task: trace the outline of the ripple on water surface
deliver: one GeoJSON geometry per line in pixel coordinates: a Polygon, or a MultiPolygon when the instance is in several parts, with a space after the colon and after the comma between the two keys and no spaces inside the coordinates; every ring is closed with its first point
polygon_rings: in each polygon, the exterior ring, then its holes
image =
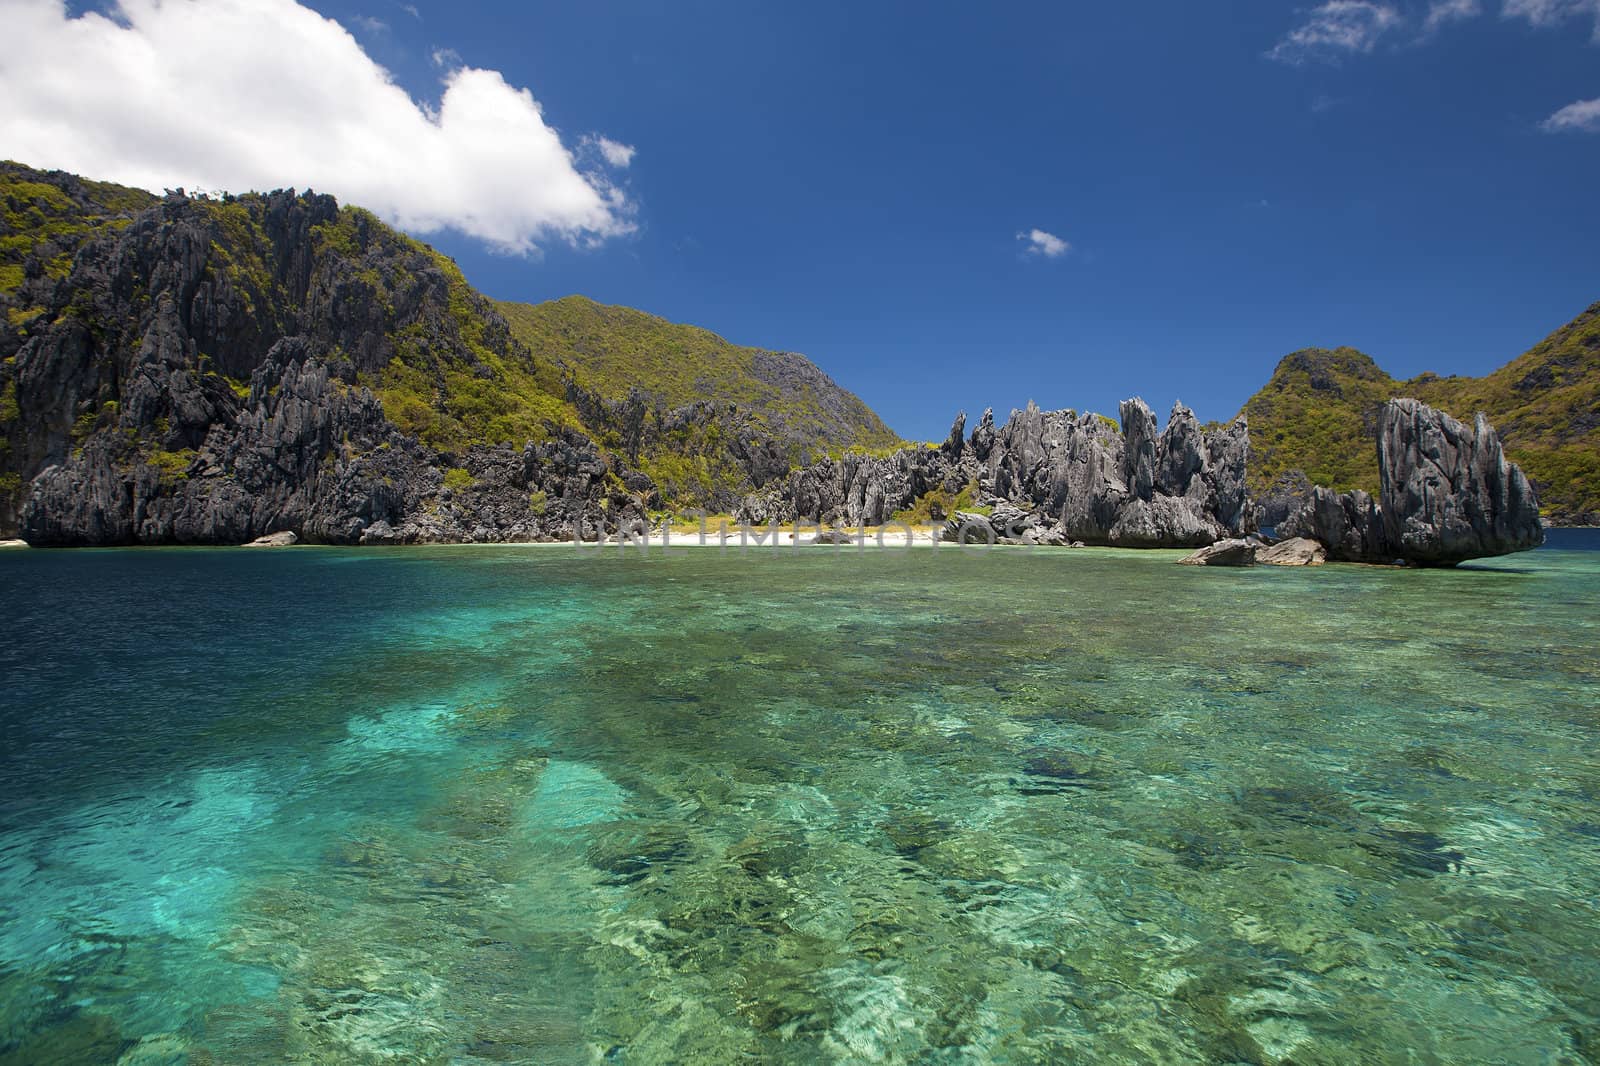
{"type": "Polygon", "coordinates": [[[971,552],[583,558],[563,549],[9,554],[0,559],[0,593],[21,615],[5,649],[4,774],[0,779],[0,1062],[495,1062],[878,1061],[1580,1062],[1600,1056],[1600,779],[1593,709],[1600,704],[1600,554],[1556,548],[1447,574],[1357,568],[1219,573],[1175,567],[1168,552],[971,552]]]}

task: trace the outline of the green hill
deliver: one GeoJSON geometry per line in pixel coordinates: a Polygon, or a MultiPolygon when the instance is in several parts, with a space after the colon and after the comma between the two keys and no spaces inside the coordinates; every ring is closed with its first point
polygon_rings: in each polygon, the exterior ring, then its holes
{"type": "Polygon", "coordinates": [[[1368,356],[1351,348],[1303,350],[1283,358],[1268,383],[1245,404],[1242,412],[1250,421],[1252,444],[1251,482],[1261,494],[1281,477],[1301,470],[1313,482],[1340,490],[1359,488],[1376,493],[1378,478],[1374,439],[1376,410],[1393,396],[1413,396],[1466,421],[1482,411],[1500,433],[1508,454],[1533,480],[1547,517],[1558,522],[1600,523],[1600,307],[1597,303],[1514,361],[1482,378],[1423,374],[1405,381],[1391,378],[1368,356]]]}
{"type": "Polygon", "coordinates": [[[566,367],[575,381],[609,403],[622,403],[636,389],[653,405],[671,409],[702,402],[734,406],[760,422],[779,441],[798,450],[835,451],[853,448],[879,449],[897,446],[901,441],[864,402],[841,387],[803,356],[734,345],[704,328],[679,324],[631,308],[605,305],[577,295],[536,305],[499,301],[497,308],[510,324],[513,336],[539,357],[566,367]]]}

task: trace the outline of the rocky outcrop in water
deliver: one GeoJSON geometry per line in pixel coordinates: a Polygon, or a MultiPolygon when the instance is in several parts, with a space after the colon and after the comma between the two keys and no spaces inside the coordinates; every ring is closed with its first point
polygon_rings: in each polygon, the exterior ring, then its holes
{"type": "Polygon", "coordinates": [[[1198,547],[1254,528],[1244,484],[1249,432],[1244,422],[1206,433],[1188,409],[1176,404],[1163,430],[1142,399],[1123,403],[1121,426],[1097,415],[1029,408],[1015,412],[998,430],[988,410],[966,438],[964,414],[940,446],[905,449],[883,458],[852,454],[800,469],[744,502],[740,516],[755,522],[805,520],[852,525],[879,525],[934,494],[954,499],[964,494],[992,509],[989,516],[962,513],[947,537],[982,535],[1003,543],[1083,543],[1147,547],[1198,547]]]}
{"type": "Polygon", "coordinates": [[[1341,494],[1317,486],[1300,509],[1278,525],[1283,536],[1311,538],[1326,546],[1329,559],[1444,567],[1469,559],[1507,554],[1537,547],[1544,537],[1536,496],[1521,470],[1506,459],[1496,433],[1480,413],[1472,428],[1414,399],[1394,399],[1380,411],[1378,433],[1381,497],[1377,502],[1360,490],[1341,494]]]}
{"type": "Polygon", "coordinates": [[[1537,497],[1521,469],[1506,459],[1498,436],[1481,412],[1471,427],[1416,400],[1396,399],[1387,404],[1380,416],[1378,445],[1385,538],[1398,556],[1416,565],[1450,565],[1466,559],[1506,554],[1540,546],[1544,538],[1537,497]]]}

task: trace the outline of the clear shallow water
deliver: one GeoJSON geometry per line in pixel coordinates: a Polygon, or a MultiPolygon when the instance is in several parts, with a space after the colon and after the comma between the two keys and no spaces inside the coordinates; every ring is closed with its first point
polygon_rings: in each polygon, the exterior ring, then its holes
{"type": "Polygon", "coordinates": [[[0,740],[0,1062],[1050,1062],[1582,1062],[1600,1059],[1600,542],[1574,531],[1541,551],[1447,573],[1370,569],[1211,571],[1172,566],[1175,553],[970,551],[582,557],[560,548],[1,553],[0,740]]]}

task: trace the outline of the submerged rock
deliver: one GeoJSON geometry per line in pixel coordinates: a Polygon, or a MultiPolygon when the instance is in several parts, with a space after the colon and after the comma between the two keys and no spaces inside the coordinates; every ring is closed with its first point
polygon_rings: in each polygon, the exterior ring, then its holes
{"type": "Polygon", "coordinates": [[[1179,562],[1185,565],[1243,567],[1255,565],[1257,559],[1257,542],[1249,539],[1237,538],[1219,541],[1196,551],[1179,562]]]}
{"type": "Polygon", "coordinates": [[[1303,537],[1294,537],[1258,550],[1256,554],[1256,562],[1264,565],[1285,566],[1321,566],[1327,561],[1327,553],[1325,547],[1318,541],[1303,537]]]}

